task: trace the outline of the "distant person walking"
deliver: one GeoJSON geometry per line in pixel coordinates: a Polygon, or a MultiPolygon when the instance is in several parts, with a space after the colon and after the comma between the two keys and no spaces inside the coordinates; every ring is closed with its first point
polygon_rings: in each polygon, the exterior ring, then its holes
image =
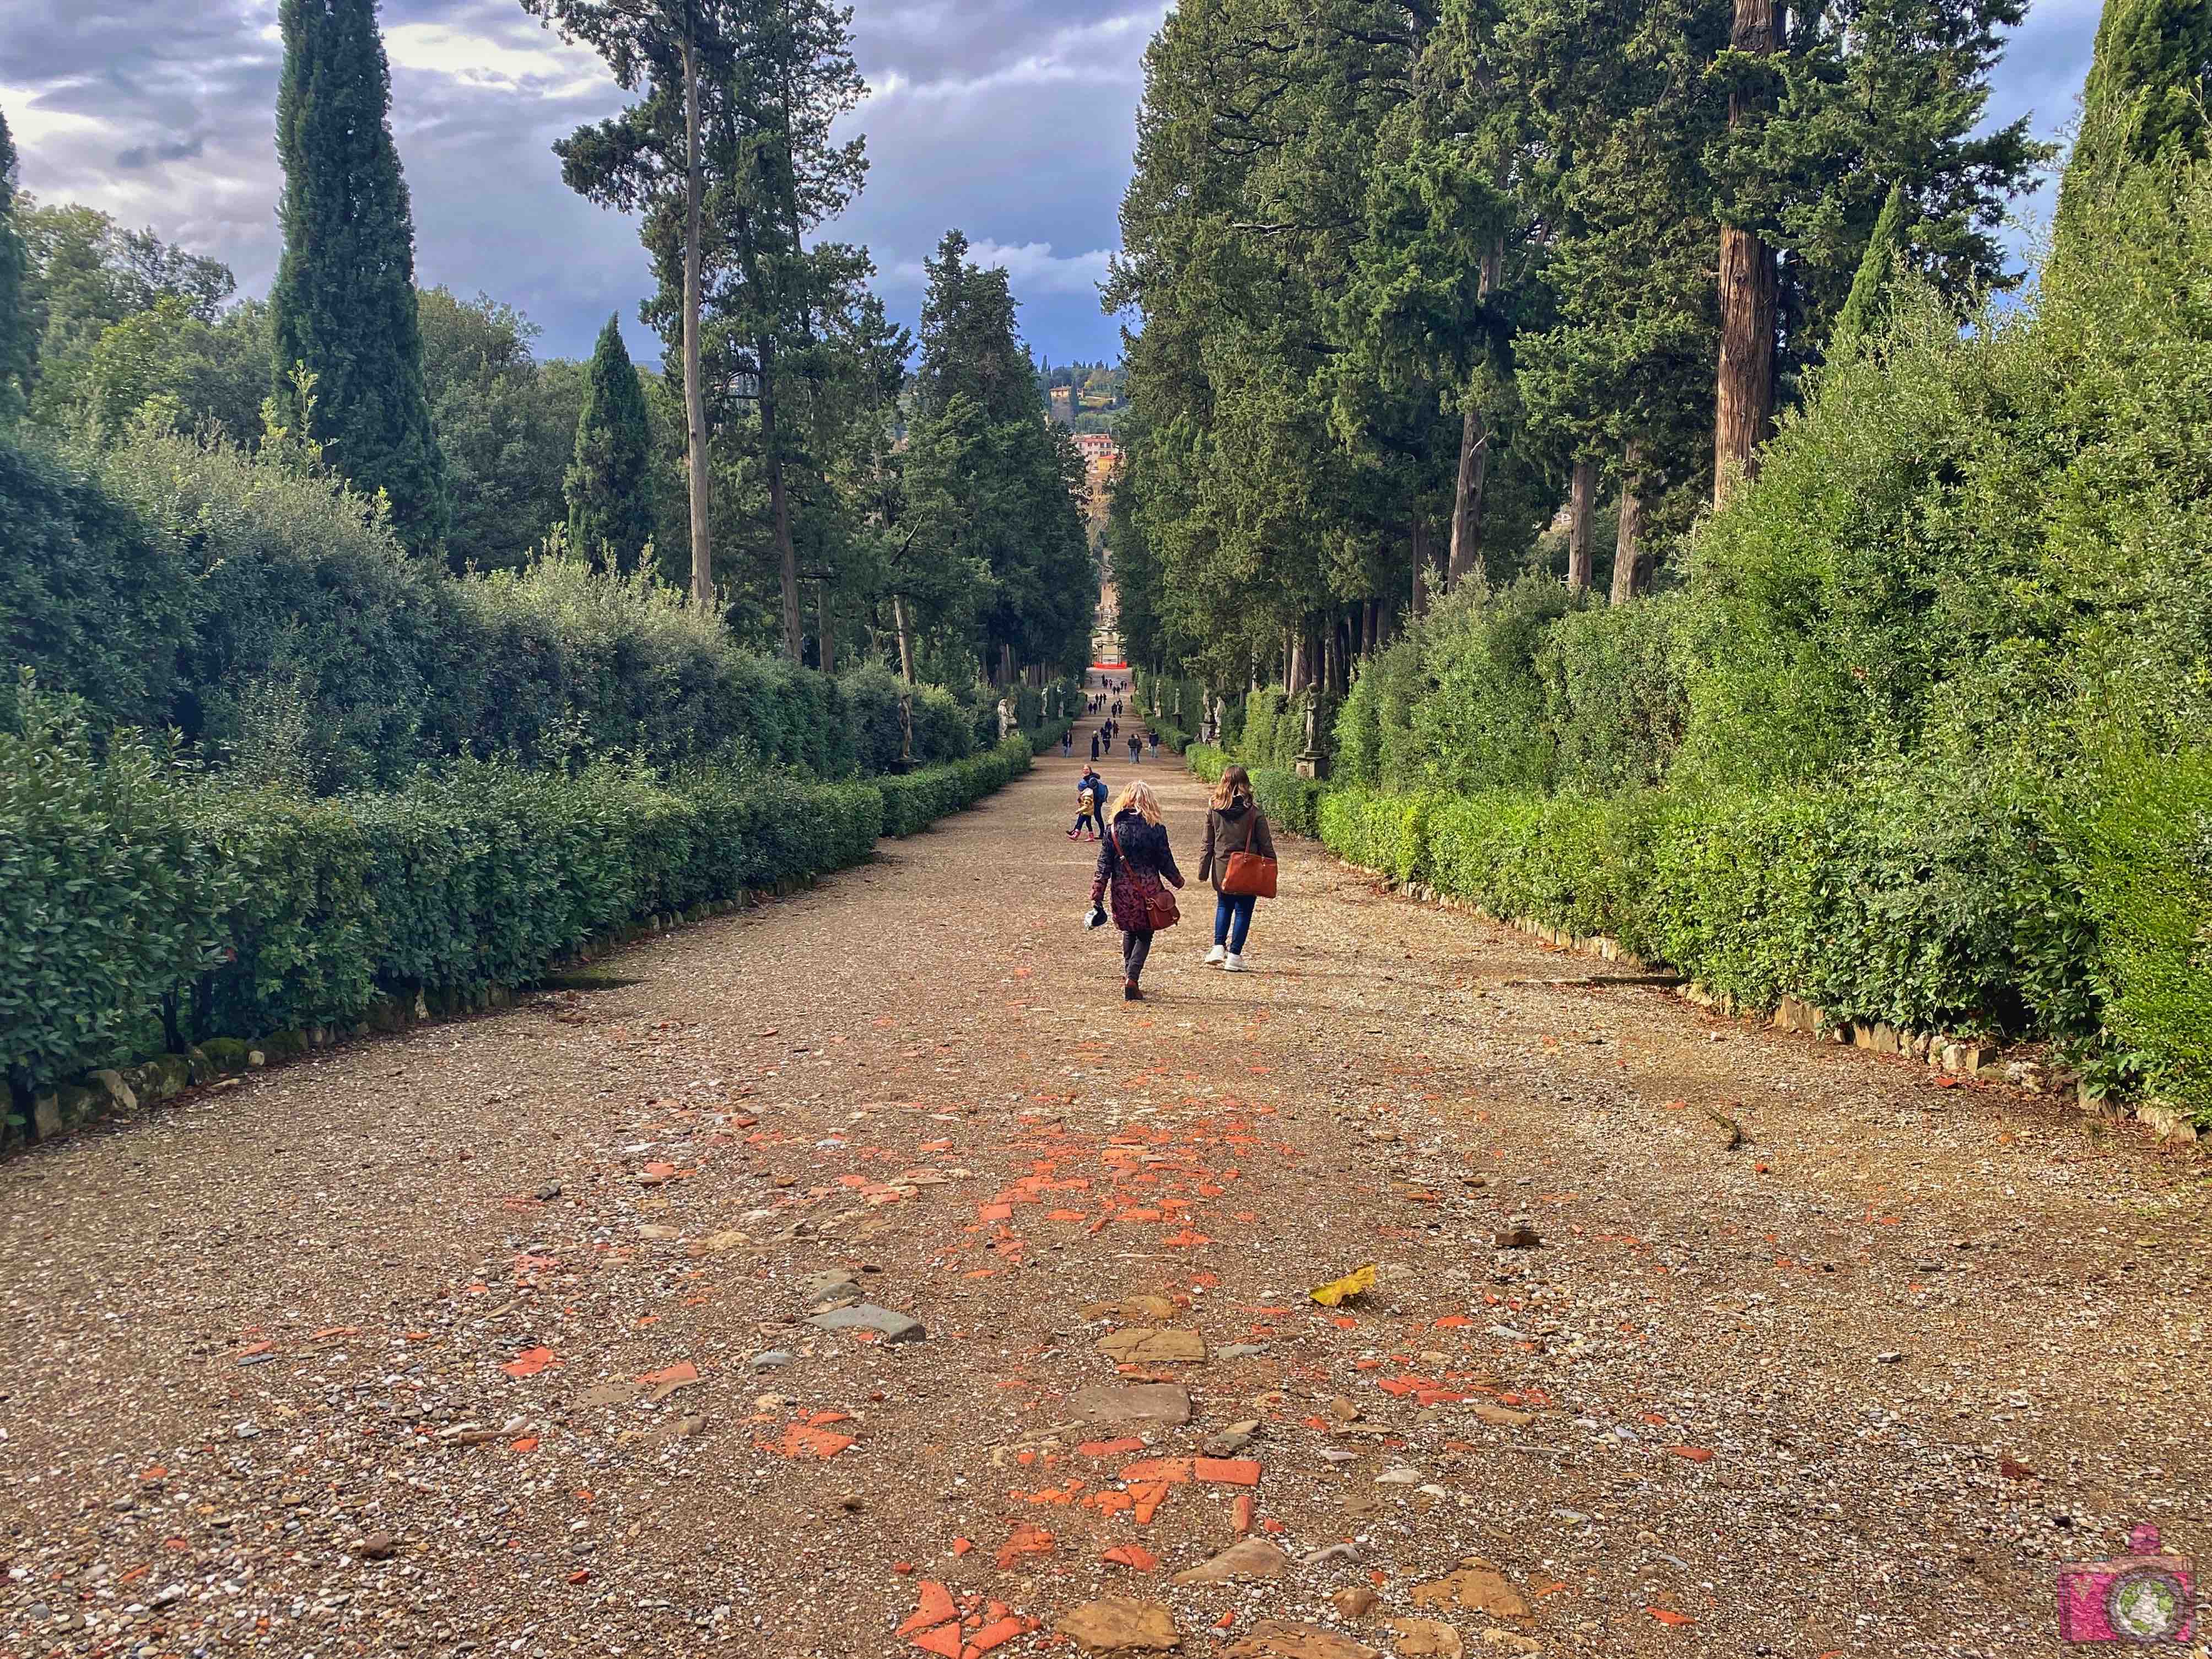
{"type": "Polygon", "coordinates": [[[1101,737],[1099,732],[1094,731],[1090,738],[1090,758],[1093,765],[1101,758],[1101,737]]]}
{"type": "Polygon", "coordinates": [[[1143,744],[1141,736],[1133,732],[1128,736],[1127,744],[1133,765],[1140,764],[1142,760],[1143,744]]]}
{"type": "Polygon", "coordinates": [[[1157,762],[1158,750],[1160,744],[1160,738],[1157,730],[1148,730],[1146,735],[1148,745],[1153,760],[1157,762]]]}
{"type": "Polygon", "coordinates": [[[1185,881],[1176,864],[1156,798],[1148,783],[1134,780],[1121,792],[1094,872],[1090,926],[1102,925],[1106,915],[1104,899],[1110,883],[1112,892],[1111,919],[1123,934],[1124,998],[1130,1002],[1144,1000],[1139,981],[1157,931],[1180,920],[1168,887],[1182,888],[1185,881]]]}
{"type": "Polygon", "coordinates": [[[1072,757],[1073,728],[1072,725],[1062,732],[1061,746],[1064,757],[1072,757]]]}
{"type": "Polygon", "coordinates": [[[1229,972],[1247,972],[1243,953],[1258,897],[1275,896],[1276,853],[1265,817],[1256,803],[1247,769],[1239,764],[1226,767],[1211,797],[1198,879],[1209,880],[1217,894],[1213,945],[1204,960],[1229,972]]]}

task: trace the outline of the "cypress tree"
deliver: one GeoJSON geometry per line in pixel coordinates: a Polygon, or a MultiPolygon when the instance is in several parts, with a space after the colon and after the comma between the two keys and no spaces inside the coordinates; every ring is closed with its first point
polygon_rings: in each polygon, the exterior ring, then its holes
{"type": "Polygon", "coordinates": [[[387,492],[395,528],[410,549],[434,551],[447,532],[450,514],[444,463],[434,434],[422,366],[410,203],[389,125],[390,85],[374,0],[281,0],[280,23],[285,53],[277,108],[277,148],[286,179],[280,208],[285,246],[270,298],[276,397],[294,421],[292,377],[297,364],[316,376],[316,433],[341,475],[363,493],[387,492]]]}
{"type": "Polygon", "coordinates": [[[635,568],[653,527],[647,481],[650,456],[649,416],[643,391],[623,341],[617,316],[611,316],[600,334],[591,362],[576,433],[574,459],[563,479],[570,545],[600,564],[627,572],[635,568]]]}
{"type": "Polygon", "coordinates": [[[1905,228],[1906,210],[1902,185],[1893,185],[1875,225],[1867,248],[1844,304],[1838,313],[1831,348],[1831,356],[1841,352],[1872,332],[1881,319],[1883,295],[1893,275],[1897,260],[1908,246],[1905,228]]]}
{"type": "Polygon", "coordinates": [[[2212,0],[2109,0],[2104,9],[2085,86],[2079,134],[2063,177],[2055,224],[2061,254],[2079,238],[2096,238],[2097,207],[2130,167],[2166,160],[2201,159],[2208,153],[2206,106],[2212,99],[2212,0]]]}
{"type": "Polygon", "coordinates": [[[15,220],[16,153],[3,112],[0,112],[0,424],[12,422],[26,406],[33,364],[31,331],[22,301],[27,261],[24,241],[15,220]]]}

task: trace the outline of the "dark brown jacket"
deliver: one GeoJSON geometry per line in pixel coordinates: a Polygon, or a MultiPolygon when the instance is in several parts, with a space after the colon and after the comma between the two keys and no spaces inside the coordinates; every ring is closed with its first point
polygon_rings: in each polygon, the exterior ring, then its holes
{"type": "Polygon", "coordinates": [[[1209,810],[1197,878],[1210,883],[1218,894],[1220,890],[1231,855],[1244,850],[1271,859],[1277,855],[1266,818],[1255,803],[1240,802],[1226,809],[1209,810]]]}

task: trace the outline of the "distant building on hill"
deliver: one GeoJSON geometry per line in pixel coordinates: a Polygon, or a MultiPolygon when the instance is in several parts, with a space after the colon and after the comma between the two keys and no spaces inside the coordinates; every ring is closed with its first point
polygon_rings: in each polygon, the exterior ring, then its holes
{"type": "Polygon", "coordinates": [[[1120,453],[1117,442],[1112,434],[1104,433],[1079,433],[1075,435],[1075,441],[1086,463],[1095,465],[1112,463],[1119,459],[1120,453]]]}
{"type": "Polygon", "coordinates": [[[1068,386],[1054,386],[1049,391],[1048,410],[1051,419],[1064,428],[1072,428],[1077,414],[1080,412],[1080,405],[1074,388],[1068,386]]]}

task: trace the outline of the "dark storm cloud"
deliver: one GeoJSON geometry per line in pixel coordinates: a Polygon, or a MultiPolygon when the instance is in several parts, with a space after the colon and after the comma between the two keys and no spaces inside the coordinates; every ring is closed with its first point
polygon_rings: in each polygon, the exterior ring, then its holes
{"type": "MultiPolygon", "coordinates": [[[[1127,173],[1144,45],[1166,9],[1164,0],[1097,0],[1087,8],[1037,0],[860,0],[854,20],[854,51],[874,93],[852,125],[867,137],[872,170],[866,194],[834,234],[872,246],[887,301],[909,322],[919,306],[921,261],[951,225],[1012,274],[1029,338],[1054,359],[1112,355],[1119,325],[1099,313],[1096,296],[1127,173]]],[[[279,61],[274,0],[0,0],[0,95],[24,156],[25,183],[42,198],[83,200],[233,263],[247,293],[265,286],[278,252],[273,109],[279,61]]],[[[574,126],[619,108],[622,96],[588,54],[562,47],[511,0],[386,0],[381,13],[395,79],[394,127],[416,210],[421,279],[509,301],[545,325],[547,350],[580,353],[610,310],[631,318],[650,281],[632,226],[567,191],[549,146],[574,126]]],[[[2067,0],[2033,11],[1999,74],[1994,118],[2033,107],[2039,132],[2069,119],[2097,17],[2090,0],[2067,0]]]]}
{"type": "Polygon", "coordinates": [[[135,146],[118,153],[114,163],[119,169],[134,170],[162,162],[198,159],[204,151],[205,141],[204,137],[195,137],[186,140],[153,145],[135,146]]]}

